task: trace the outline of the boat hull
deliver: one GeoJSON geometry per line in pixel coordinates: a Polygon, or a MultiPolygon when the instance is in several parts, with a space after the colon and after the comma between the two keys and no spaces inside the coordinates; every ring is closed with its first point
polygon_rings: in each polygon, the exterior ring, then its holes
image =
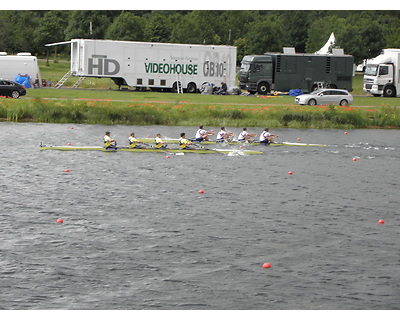
{"type": "MultiPolygon", "coordinates": [[[[313,147],[325,147],[328,145],[322,144],[311,144],[296,142],[286,142],[266,144],[260,144],[260,142],[240,142],[236,141],[228,142],[204,141],[201,141],[203,142],[194,142],[195,144],[204,145],[234,145],[257,146],[263,145],[268,146],[290,146],[313,147]]],[[[171,144],[178,144],[180,140],[176,139],[167,139],[162,141],[166,142],[164,143],[171,144]]],[[[140,142],[147,143],[154,143],[154,139],[148,138],[143,138],[138,140],[142,141],[140,142]]]]}
{"type": "Polygon", "coordinates": [[[47,150],[70,151],[91,151],[114,152],[142,152],[175,153],[189,153],[210,154],[221,153],[226,154],[234,152],[246,154],[260,154],[264,153],[260,151],[246,150],[220,149],[168,149],[146,148],[135,148],[123,147],[115,149],[105,149],[104,147],[90,146],[39,146],[39,150],[47,150]]]}

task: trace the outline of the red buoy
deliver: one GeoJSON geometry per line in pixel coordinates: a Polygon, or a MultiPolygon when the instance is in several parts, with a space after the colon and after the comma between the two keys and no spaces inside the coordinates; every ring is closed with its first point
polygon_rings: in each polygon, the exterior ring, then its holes
{"type": "Polygon", "coordinates": [[[293,175],[293,173],[294,172],[290,171],[289,170],[288,175],[293,175]]]}
{"type": "Polygon", "coordinates": [[[263,264],[263,268],[271,268],[271,264],[266,262],[266,263],[263,264]]]}
{"type": "Polygon", "coordinates": [[[204,190],[199,190],[198,192],[199,194],[203,194],[204,192],[204,190]]]}
{"type": "Polygon", "coordinates": [[[386,222],[382,219],[381,219],[377,222],[380,224],[384,224],[386,222]]]}
{"type": "Polygon", "coordinates": [[[57,218],[57,223],[63,223],[64,222],[63,219],[59,218],[58,220],[57,218]]]}
{"type": "Polygon", "coordinates": [[[167,154],[166,158],[170,158],[169,154],[168,156],[167,154]]]}
{"type": "Polygon", "coordinates": [[[64,172],[70,172],[70,170],[69,169],[65,169],[64,172]]]}
{"type": "Polygon", "coordinates": [[[353,161],[357,161],[357,158],[355,157],[351,160],[353,161]]]}

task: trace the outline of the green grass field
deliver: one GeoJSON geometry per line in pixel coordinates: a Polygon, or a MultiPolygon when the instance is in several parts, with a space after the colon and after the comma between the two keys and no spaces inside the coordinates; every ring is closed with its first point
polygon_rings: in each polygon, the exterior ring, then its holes
{"type": "MultiPolygon", "coordinates": [[[[227,96],[211,95],[129,91],[119,90],[110,79],[87,78],[79,89],[67,88],[73,85],[77,78],[71,78],[62,89],[48,88],[28,89],[27,96],[19,99],[0,98],[0,118],[4,121],[33,121],[37,122],[111,124],[154,125],[178,125],[197,126],[201,124],[208,126],[257,127],[326,128],[400,128],[400,98],[390,98],[365,96],[362,91],[362,75],[358,74],[354,77],[353,86],[354,104],[348,107],[330,106],[299,106],[294,103],[294,97],[285,95],[271,96],[227,96]]],[[[42,79],[56,83],[69,69],[69,62],[51,62],[48,67],[45,61],[40,61],[42,79]]]]}

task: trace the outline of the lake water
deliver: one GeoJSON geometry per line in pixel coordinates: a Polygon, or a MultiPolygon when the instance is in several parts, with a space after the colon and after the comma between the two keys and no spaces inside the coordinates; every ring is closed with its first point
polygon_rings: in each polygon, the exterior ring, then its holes
{"type": "MultiPolygon", "coordinates": [[[[312,130],[276,129],[280,141],[323,143],[328,147],[247,147],[264,151],[263,155],[233,156],[218,154],[191,154],[167,156],[161,153],[39,151],[40,142],[49,145],[100,145],[105,131],[109,129],[122,146],[132,130],[139,137],[154,136],[159,132],[165,137],[178,138],[181,131],[194,136],[196,127],[70,125],[54,124],[0,123],[2,133],[0,230],[0,309],[149,310],[234,310],[320,310],[400,309],[400,219],[399,214],[400,134],[393,130],[349,130],[348,135],[341,130],[312,130]],[[262,268],[265,262],[271,263],[271,268],[262,268]],[[56,223],[60,217],[65,223],[56,223]]],[[[249,128],[250,132],[260,134],[262,128],[249,128]]],[[[228,128],[238,134],[240,129],[228,128]]]]}

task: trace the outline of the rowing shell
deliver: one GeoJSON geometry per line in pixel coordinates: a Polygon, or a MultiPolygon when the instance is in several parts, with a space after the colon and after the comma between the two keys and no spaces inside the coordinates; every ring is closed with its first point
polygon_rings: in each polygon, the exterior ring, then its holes
{"type": "Polygon", "coordinates": [[[220,149],[172,149],[142,148],[133,148],[125,147],[114,149],[105,149],[104,147],[90,146],[43,146],[39,146],[39,150],[48,150],[71,151],[93,151],[116,152],[124,151],[133,152],[153,152],[182,153],[197,153],[201,154],[220,153],[228,154],[231,153],[256,154],[260,154],[264,153],[260,151],[244,150],[220,149]]]}
{"type": "MultiPolygon", "coordinates": [[[[218,144],[225,145],[242,145],[255,146],[264,145],[257,142],[241,142],[237,141],[227,142],[205,141],[200,142],[194,141],[192,142],[197,143],[203,145],[213,145],[218,144]]],[[[267,146],[294,146],[315,147],[325,147],[328,145],[322,144],[312,144],[293,142],[282,142],[280,143],[273,143],[265,145],[267,146]]],[[[175,144],[179,143],[179,139],[167,139],[162,141],[166,142],[164,143],[171,144],[175,144]]],[[[142,141],[140,142],[147,143],[154,143],[154,139],[148,138],[143,138],[138,140],[142,141]]]]}

